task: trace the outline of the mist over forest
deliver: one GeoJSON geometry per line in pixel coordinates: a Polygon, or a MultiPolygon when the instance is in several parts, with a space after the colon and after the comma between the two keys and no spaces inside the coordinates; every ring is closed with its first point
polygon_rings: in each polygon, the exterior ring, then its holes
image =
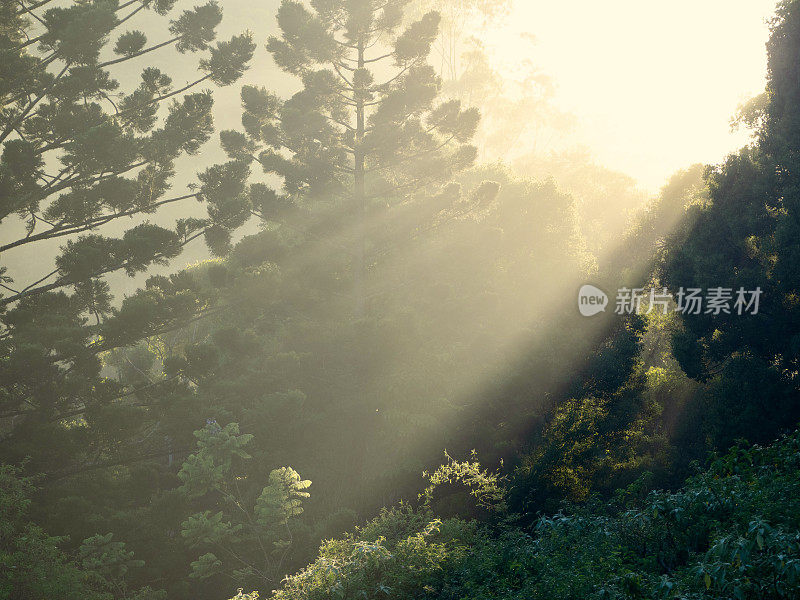
{"type": "Polygon", "coordinates": [[[553,4],[518,0],[262,0],[0,0],[0,600],[383,600],[790,599],[800,597],[800,30],[800,0],[648,4],[638,2],[553,4]]]}

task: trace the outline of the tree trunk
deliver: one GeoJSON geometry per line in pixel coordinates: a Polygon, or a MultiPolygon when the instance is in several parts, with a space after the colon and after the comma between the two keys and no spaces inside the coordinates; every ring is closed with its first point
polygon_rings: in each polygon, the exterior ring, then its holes
{"type": "MultiPolygon", "coordinates": [[[[365,114],[364,97],[360,89],[355,89],[356,99],[356,124],[354,158],[354,197],[357,223],[356,243],[354,267],[354,281],[355,313],[357,318],[365,315],[366,305],[365,292],[366,260],[366,205],[365,182],[365,159],[363,147],[363,140],[365,132],[365,114]]],[[[358,68],[363,69],[365,65],[363,37],[358,41],[358,68]]]]}

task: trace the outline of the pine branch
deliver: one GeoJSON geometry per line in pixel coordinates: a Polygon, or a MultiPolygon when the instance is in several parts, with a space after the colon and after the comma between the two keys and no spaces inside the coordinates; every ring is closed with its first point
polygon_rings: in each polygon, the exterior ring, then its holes
{"type": "MultiPolygon", "coordinates": [[[[88,177],[77,176],[64,180],[56,185],[52,185],[59,179],[61,175],[53,182],[42,188],[35,194],[30,195],[23,200],[27,201],[31,201],[35,200],[40,201],[64,189],[78,185],[90,185],[125,173],[142,166],[150,164],[150,161],[139,161],[141,162],[131,164],[124,168],[116,171],[88,177]]],[[[68,167],[63,170],[62,173],[70,172],[74,167],[68,167]]],[[[8,215],[7,213],[1,217],[3,218],[8,215]]]]}
{"type": "Polygon", "coordinates": [[[366,59],[364,62],[365,64],[369,64],[373,63],[378,62],[387,58],[394,56],[394,53],[389,53],[381,56],[370,59],[366,59]]]}
{"type": "MultiPolygon", "coordinates": [[[[58,268],[30,286],[24,289],[18,294],[4,298],[0,298],[0,307],[13,303],[27,296],[38,295],[56,289],[79,283],[79,280],[63,277],[52,283],[37,287],[33,287],[49,278],[58,272],[58,268]]],[[[81,281],[94,279],[106,274],[122,269],[130,264],[130,260],[125,260],[118,264],[107,267],[89,275],[81,281]]],[[[180,242],[179,247],[183,248],[189,243],[206,232],[206,228],[180,242]]],[[[150,262],[154,262],[166,258],[162,251],[150,256],[150,262]]]]}
{"type": "MultiPolygon", "coordinates": [[[[53,1],[54,0],[41,0],[27,7],[23,6],[23,10],[20,10],[15,13],[15,16],[19,16],[28,13],[33,10],[37,9],[53,1]]],[[[20,2],[21,6],[23,4],[20,2]]]]}
{"type": "Polygon", "coordinates": [[[34,101],[30,102],[28,106],[23,110],[19,116],[6,126],[6,127],[0,135],[0,144],[18,127],[19,127],[30,112],[52,89],[70,67],[70,63],[67,63],[66,65],[45,90],[40,93],[34,101]]]}
{"type": "Polygon", "coordinates": [[[427,150],[413,154],[407,155],[392,163],[380,165],[367,169],[366,173],[370,173],[396,167],[406,162],[420,158],[439,151],[451,143],[456,137],[454,134],[440,144],[427,150]]]}
{"type": "MultiPolygon", "coordinates": [[[[337,63],[333,63],[334,68],[336,72],[339,76],[347,85],[351,91],[356,92],[355,87],[352,81],[348,80],[346,76],[340,71],[340,65],[337,63]]],[[[352,70],[355,71],[355,69],[352,70]]]]}
{"type": "MultiPolygon", "coordinates": [[[[212,75],[209,73],[192,82],[189,83],[178,89],[154,98],[139,106],[133,106],[123,110],[118,111],[114,114],[107,114],[109,118],[117,119],[124,116],[141,110],[152,105],[163,101],[188,90],[211,78],[212,75]]],[[[64,138],[45,145],[37,149],[35,154],[40,155],[46,152],[61,148],[67,142],[72,138],[64,138]]],[[[71,133],[77,133],[77,130],[71,133]]]]}
{"type": "Polygon", "coordinates": [[[101,63],[97,65],[98,68],[102,68],[130,60],[174,43],[180,40],[183,36],[177,36],[175,37],[160,43],[141,50],[135,53],[101,63]]]}
{"type": "Polygon", "coordinates": [[[139,12],[145,8],[145,4],[142,4],[126,16],[119,20],[115,27],[115,28],[118,27],[130,19],[134,16],[139,12]]]}
{"type": "MultiPolygon", "coordinates": [[[[66,227],[62,225],[64,221],[51,227],[51,229],[41,232],[37,234],[21,238],[13,242],[0,246],[0,252],[30,243],[46,239],[50,239],[78,233],[96,228],[116,219],[137,214],[145,211],[141,208],[137,208],[126,211],[99,216],[79,224],[70,225],[66,227]]],[[[147,210],[154,209],[172,203],[190,198],[197,197],[199,193],[193,193],[177,197],[159,201],[148,206],[147,210]]]]}
{"type": "MultiPolygon", "coordinates": [[[[48,56],[42,59],[36,64],[25,70],[21,75],[26,75],[35,70],[44,69],[58,58],[58,52],[54,51],[48,56]]],[[[30,99],[31,94],[28,92],[22,92],[15,97],[8,100],[3,101],[3,105],[4,107],[22,100],[26,98],[30,99]]]]}

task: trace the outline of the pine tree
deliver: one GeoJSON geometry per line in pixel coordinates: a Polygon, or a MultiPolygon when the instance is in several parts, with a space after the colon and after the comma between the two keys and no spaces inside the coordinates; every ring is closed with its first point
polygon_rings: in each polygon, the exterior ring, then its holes
{"type": "MultiPolygon", "coordinates": [[[[433,11],[408,24],[403,17],[408,0],[313,0],[309,8],[297,1],[283,0],[277,14],[280,36],[269,38],[267,46],[279,68],[301,79],[303,89],[284,102],[264,88],[246,86],[242,91],[244,135],[225,131],[222,140],[232,160],[256,160],[266,173],[278,175],[283,181],[282,195],[261,185],[250,187],[254,210],[267,220],[278,221],[282,207],[324,200],[351,217],[348,239],[352,249],[356,314],[364,314],[365,275],[381,244],[371,238],[367,220],[384,224],[391,215],[390,208],[433,197],[455,172],[472,164],[477,152],[469,143],[480,119],[477,109],[462,110],[459,101],[438,102],[441,81],[426,61],[441,18],[433,11]]],[[[446,196],[452,202],[457,195],[446,196]]]]}
{"type": "Polygon", "coordinates": [[[31,3],[1,0],[0,23],[0,220],[7,234],[24,228],[16,240],[7,235],[0,246],[2,258],[20,247],[40,248],[41,264],[47,264],[48,242],[62,242],[50,272],[24,273],[26,281],[16,284],[6,266],[0,265],[0,433],[4,459],[12,462],[33,455],[31,466],[52,472],[68,467],[77,456],[94,465],[118,459],[146,419],[142,411],[129,406],[125,419],[98,414],[124,399],[128,405],[132,391],[102,376],[98,354],[188,321],[204,306],[193,283],[181,277],[151,279],[146,289],[114,308],[106,275],[118,271],[133,275],[177,256],[185,245],[203,234],[212,243],[249,218],[245,199],[227,192],[246,176],[246,166],[229,165],[202,173],[199,188],[170,193],[178,157],[197,154],[213,132],[212,93],[201,85],[227,86],[240,79],[255,48],[249,32],[214,44],[222,13],[214,0],[174,15],[168,20],[169,38],[150,42],[144,31],[125,29],[142,10],[168,19],[175,0],[98,0],[58,3],[47,0],[31,3]],[[115,78],[154,55],[197,55],[198,79],[176,86],[168,74],[144,63],[137,85],[124,86],[115,78]],[[146,221],[162,207],[195,199],[207,204],[208,218],[181,219],[171,228],[146,221]],[[101,234],[102,227],[119,227],[126,217],[137,220],[118,237],[101,234]],[[65,427],[74,419],[86,427],[65,427]]]}

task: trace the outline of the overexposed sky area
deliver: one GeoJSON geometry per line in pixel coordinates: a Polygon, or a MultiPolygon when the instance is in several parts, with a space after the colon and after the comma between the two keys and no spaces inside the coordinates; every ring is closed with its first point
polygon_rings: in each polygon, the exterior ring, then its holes
{"type": "Polygon", "coordinates": [[[767,21],[774,13],[776,0],[611,0],[600,2],[593,0],[516,0],[512,15],[498,29],[487,33],[486,46],[510,66],[521,58],[529,58],[551,76],[557,85],[557,102],[562,109],[572,111],[577,118],[576,139],[590,148],[601,163],[634,176],[648,189],[658,189],[672,172],[695,162],[715,163],[747,141],[747,135],[731,133],[729,122],[739,103],[764,90],[766,65],[765,45],[769,32],[767,21]],[[535,35],[534,45],[522,38],[525,32],[535,35]]]}

